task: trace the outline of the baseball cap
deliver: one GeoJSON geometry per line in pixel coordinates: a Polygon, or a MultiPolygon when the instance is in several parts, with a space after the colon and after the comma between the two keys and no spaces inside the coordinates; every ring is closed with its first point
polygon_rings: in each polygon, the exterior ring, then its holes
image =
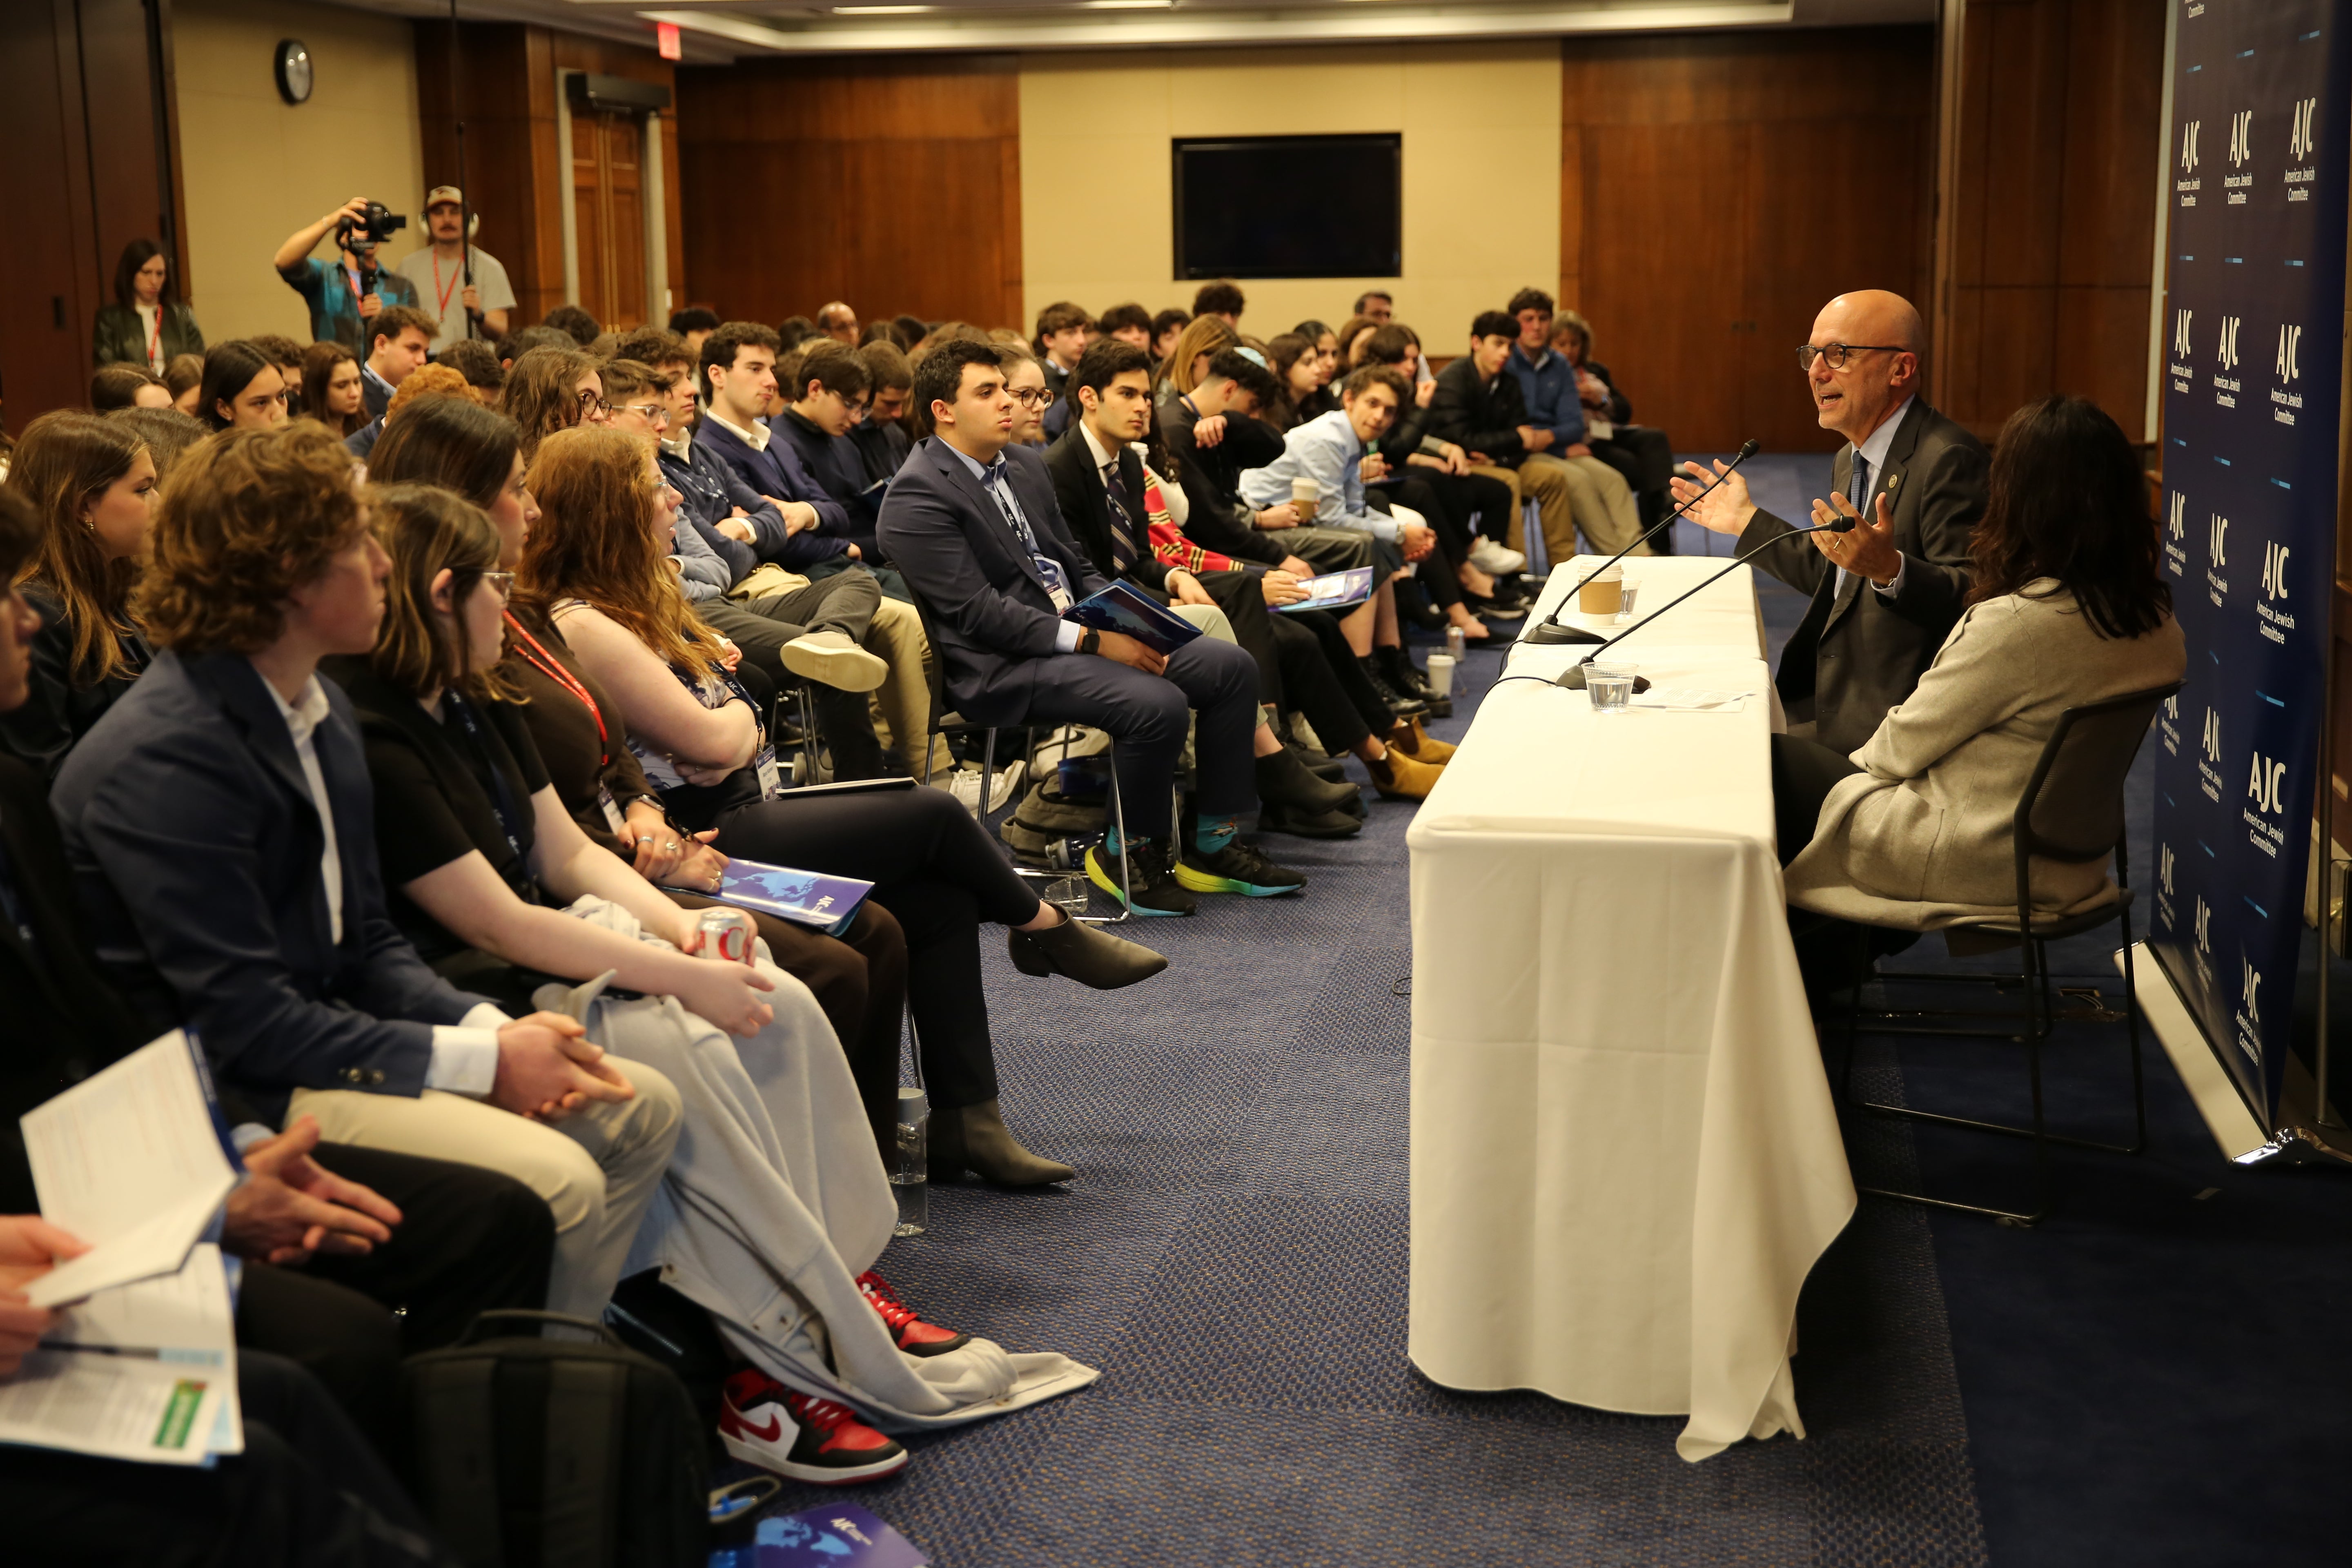
{"type": "Polygon", "coordinates": [[[425,205],[427,209],[436,205],[446,203],[456,204],[463,207],[464,204],[462,194],[458,187],[452,185],[441,185],[433,188],[427,195],[425,205]]]}

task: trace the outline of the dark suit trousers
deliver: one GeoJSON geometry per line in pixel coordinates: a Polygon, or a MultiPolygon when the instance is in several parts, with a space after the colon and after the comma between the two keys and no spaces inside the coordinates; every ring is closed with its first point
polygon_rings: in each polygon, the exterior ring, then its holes
{"type": "Polygon", "coordinates": [[[1257,663],[1260,703],[1303,713],[1323,743],[1336,751],[1348,751],[1372,732],[1375,713],[1382,734],[1392,719],[1349,650],[1335,619],[1326,612],[1276,613],[1265,604],[1261,579],[1234,572],[1207,574],[1199,579],[1226,614],[1240,646],[1257,663]]]}
{"type": "Polygon", "coordinates": [[[543,1306],[553,1243],[553,1221],[546,1205],[524,1184],[490,1170],[373,1149],[322,1142],[314,1157],[322,1168],[373,1188],[400,1209],[403,1216],[391,1242],[360,1257],[319,1256],[297,1268],[248,1264],[236,1307],[238,1343],[286,1357],[317,1376],[360,1430],[387,1456],[405,1456],[407,1439],[399,1366],[402,1357],[452,1343],[480,1310],[543,1306]]]}
{"type": "Polygon", "coordinates": [[[1108,731],[1116,741],[1113,760],[1129,836],[1166,841],[1172,828],[1171,784],[1192,716],[1197,711],[1195,809],[1202,819],[1223,819],[1255,809],[1256,798],[1252,740],[1259,719],[1256,663],[1238,647],[1204,636],[1185,645],[1168,659],[1164,676],[1154,677],[1101,656],[1051,655],[1035,662],[1030,703],[1013,723],[1083,723],[1108,731]]]}
{"type": "Polygon", "coordinates": [[[137,1563],[148,1568],[458,1568],[458,1560],[433,1539],[426,1523],[394,1477],[315,1381],[291,1362],[247,1352],[238,1357],[237,1379],[247,1449],[208,1469],[120,1462],[41,1449],[14,1448],[0,1471],[0,1533],[11,1562],[63,1568],[67,1565],[137,1563]]]}
{"type": "MultiPolygon", "coordinates": [[[[906,990],[919,1040],[924,1079],[935,1109],[957,1108],[994,1099],[997,1089],[978,943],[982,921],[1015,926],[1036,916],[1040,902],[968,812],[947,792],[921,787],[902,792],[797,800],[791,796],[739,807],[719,818],[717,846],[728,855],[876,882],[871,897],[904,928],[906,990]]],[[[887,1018],[889,1053],[851,1062],[868,1113],[880,1126],[895,1121],[898,1066],[896,1012],[887,1018]]]]}

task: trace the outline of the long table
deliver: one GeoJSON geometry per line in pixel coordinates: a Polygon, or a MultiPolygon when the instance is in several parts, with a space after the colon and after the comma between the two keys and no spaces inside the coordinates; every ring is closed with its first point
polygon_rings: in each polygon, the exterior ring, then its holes
{"type": "MultiPolygon", "coordinates": [[[[1801,1431],[1790,1374],[1797,1295],[1809,1268],[1850,1217],[1856,1199],[1784,916],[1769,773],[1769,736],[1778,721],[1750,569],[1741,566],[1612,652],[1660,686],[1749,692],[1739,710],[1594,712],[1586,693],[1536,680],[1498,681],[1410,831],[1413,942],[1410,1357],[1435,1383],[1465,1390],[1528,1389],[1612,1412],[1689,1415],[1676,1449],[1696,1461],[1745,1437],[1801,1431]]],[[[1722,568],[1721,561],[1657,557],[1627,563],[1644,614],[1722,568]]],[[[1551,678],[1590,649],[1519,646],[1506,673],[1551,678]]],[[[1599,560],[1555,565],[1532,626],[1599,560]]],[[[1607,635],[1621,628],[1570,614],[1562,619],[1607,635]]]]}

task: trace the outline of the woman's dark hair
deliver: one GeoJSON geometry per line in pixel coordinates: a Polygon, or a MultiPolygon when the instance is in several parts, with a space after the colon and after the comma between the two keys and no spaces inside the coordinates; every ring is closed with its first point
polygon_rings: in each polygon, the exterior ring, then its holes
{"type": "Polygon", "coordinates": [[[117,302],[126,308],[134,308],[136,300],[133,280],[137,272],[151,259],[163,255],[167,262],[164,280],[158,302],[159,310],[175,300],[170,256],[155,242],[142,237],[128,242],[121,255],[114,279],[114,292],[117,302]]]}
{"type": "Polygon", "coordinates": [[[463,624],[463,607],[487,574],[499,568],[499,534],[481,509],[436,485],[372,483],[367,492],[374,531],[392,561],[383,615],[369,664],[375,674],[415,698],[452,687],[478,700],[509,700],[515,693],[494,667],[474,667],[463,624]],[[456,626],[446,625],[432,606],[432,584],[444,569],[451,572],[456,626]]]}
{"type": "Polygon", "coordinates": [[[1292,332],[1318,346],[1320,337],[1327,334],[1337,336],[1332,327],[1318,320],[1309,319],[1301,321],[1291,329],[1292,332]]]}
{"type": "Polygon", "coordinates": [[[94,413],[102,414],[135,405],[136,393],[150,385],[163,387],[165,384],[142,364],[117,362],[100,367],[93,375],[89,393],[89,408],[94,413]]]}
{"type": "Polygon", "coordinates": [[[929,327],[922,319],[907,313],[901,313],[891,319],[897,341],[902,352],[908,353],[929,333],[929,327]]]}
{"type": "Polygon", "coordinates": [[[389,424],[369,457],[369,479],[378,484],[425,484],[446,489],[487,512],[509,484],[521,444],[521,430],[509,416],[467,399],[441,397],[422,400],[404,411],[402,418],[389,424]]]}
{"type": "Polygon", "coordinates": [[[564,303],[549,311],[541,324],[567,333],[578,347],[584,348],[597,338],[603,330],[593,316],[578,306],[564,303]]]}
{"type": "Polygon", "coordinates": [[[2111,417],[2086,398],[2058,395],[2027,405],[2011,415],[2000,434],[1990,467],[1988,508],[1973,536],[1971,604],[2021,592],[2037,579],[2053,579],[2074,597],[2099,636],[2117,639],[2139,637],[2156,629],[2170,613],[2171,596],[2159,571],[2158,530],[2145,475],[2132,446],[2111,417]]]}
{"type": "Polygon", "coordinates": [[[326,411],[329,387],[340,364],[348,361],[357,367],[357,357],[342,343],[330,340],[312,342],[301,357],[299,382],[304,406],[309,416],[319,420],[340,437],[349,437],[372,422],[362,395],[361,406],[349,416],[331,416],[326,411]]]}
{"type": "Polygon", "coordinates": [[[227,428],[232,421],[220,416],[219,405],[224,403],[233,404],[240,393],[264,370],[276,370],[275,363],[257,346],[248,341],[233,339],[211,345],[205,352],[196,414],[215,431],[227,428]]]}

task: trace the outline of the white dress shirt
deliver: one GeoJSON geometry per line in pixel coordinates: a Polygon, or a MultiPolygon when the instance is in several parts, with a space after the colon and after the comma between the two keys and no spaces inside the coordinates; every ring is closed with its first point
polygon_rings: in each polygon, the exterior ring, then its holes
{"type": "MultiPolygon", "coordinates": [[[[316,728],[326,720],[331,708],[319,678],[314,673],[290,705],[265,678],[264,684],[284,719],[322,831],[320,875],[328,908],[331,942],[339,947],[343,937],[342,878],[335,821],[314,742],[316,728]]],[[[511,1018],[494,1005],[483,1003],[471,1009],[457,1026],[435,1026],[425,1088],[478,1097],[487,1095],[494,1083],[499,1058],[498,1028],[511,1018]]]]}

